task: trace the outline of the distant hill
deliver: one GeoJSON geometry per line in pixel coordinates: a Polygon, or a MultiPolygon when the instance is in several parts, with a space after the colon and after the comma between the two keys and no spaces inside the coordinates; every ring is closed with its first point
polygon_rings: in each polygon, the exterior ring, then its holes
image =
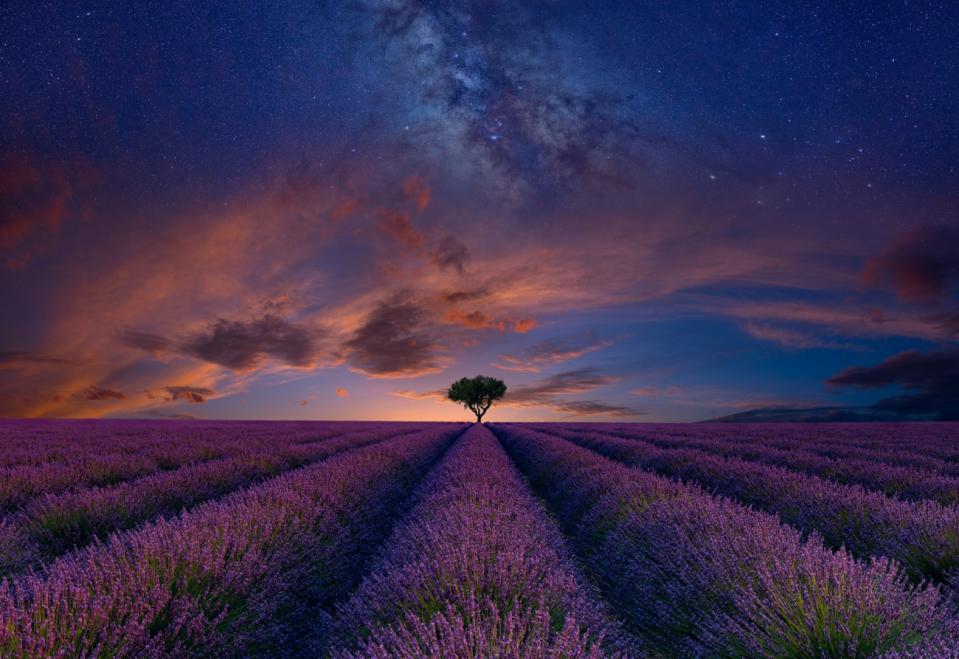
{"type": "Polygon", "coordinates": [[[931,420],[929,416],[911,415],[868,407],[858,407],[828,406],[809,408],[780,408],[776,407],[755,409],[705,420],[704,422],[755,423],[790,422],[883,422],[931,420]]]}

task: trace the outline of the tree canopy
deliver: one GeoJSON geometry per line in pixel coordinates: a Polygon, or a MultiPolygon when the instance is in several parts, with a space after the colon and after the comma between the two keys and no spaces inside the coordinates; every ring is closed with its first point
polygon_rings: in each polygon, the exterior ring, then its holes
{"type": "Polygon", "coordinates": [[[451,385],[447,393],[449,399],[461,404],[476,414],[477,422],[482,422],[482,418],[495,401],[501,399],[506,394],[507,386],[503,381],[489,376],[479,375],[473,378],[462,378],[451,385]]]}

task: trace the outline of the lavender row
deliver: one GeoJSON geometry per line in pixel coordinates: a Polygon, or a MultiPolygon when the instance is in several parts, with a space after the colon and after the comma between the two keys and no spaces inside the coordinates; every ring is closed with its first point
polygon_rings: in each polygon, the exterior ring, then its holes
{"type": "Polygon", "coordinates": [[[338,641],[334,657],[594,657],[634,649],[604,613],[604,605],[590,592],[570,561],[561,534],[529,491],[497,441],[483,425],[476,424],[463,436],[418,488],[415,508],[389,538],[386,551],[355,594],[338,610],[334,636],[338,641]]]}
{"type": "MultiPolygon", "coordinates": [[[[640,439],[661,448],[690,448],[783,467],[842,483],[855,484],[890,495],[913,500],[932,499],[947,505],[959,504],[959,478],[915,468],[868,460],[852,459],[837,459],[807,450],[802,444],[789,450],[762,444],[732,442],[710,434],[699,437],[680,438],[626,430],[614,426],[605,434],[640,439]]],[[[562,435],[576,430],[556,425],[534,425],[536,427],[562,435]]]]}
{"type": "Polygon", "coordinates": [[[843,551],[832,552],[813,537],[803,542],[800,532],[783,524],[773,516],[746,508],[728,499],[712,496],[699,489],[619,464],[560,438],[519,427],[495,424],[494,429],[520,468],[552,506],[586,564],[598,578],[607,598],[635,632],[649,640],[657,654],[689,656],[805,656],[828,657],[874,656],[889,652],[924,652],[921,643],[958,652],[954,611],[943,602],[935,586],[912,586],[894,563],[884,558],[864,564],[843,551]]]}
{"type": "Polygon", "coordinates": [[[859,557],[882,556],[900,561],[912,580],[931,579],[940,582],[948,581],[959,565],[959,508],[943,506],[933,501],[902,501],[853,485],[845,485],[774,466],[715,455],[692,449],[663,449],[639,440],[629,440],[596,433],[561,431],[552,431],[608,457],[667,476],[698,483],[710,490],[777,515],[784,521],[804,531],[818,533],[832,547],[843,546],[859,557]]]}
{"type": "Polygon", "coordinates": [[[228,458],[211,462],[190,464],[175,470],[154,474],[106,488],[94,487],[56,495],[41,496],[7,521],[0,542],[0,576],[22,570],[29,565],[47,561],[77,547],[81,547],[96,539],[101,539],[113,532],[130,528],[156,517],[173,515],[184,509],[257,481],[331,456],[342,451],[360,447],[397,435],[397,430],[387,426],[374,430],[355,432],[307,444],[298,443],[290,439],[228,458]]]}
{"type": "Polygon", "coordinates": [[[294,422],[109,420],[0,420],[0,468],[22,465],[72,464],[148,451],[162,461],[166,452],[175,451],[179,445],[201,445],[213,447],[234,437],[290,435],[300,433],[318,438],[374,427],[375,422],[294,422]]]}
{"type": "Polygon", "coordinates": [[[68,656],[229,656],[286,653],[294,646],[305,625],[355,585],[371,547],[388,533],[393,511],[450,441],[463,430],[461,425],[444,425],[360,449],[203,505],[172,520],[162,520],[135,531],[115,534],[106,545],[96,545],[50,564],[39,574],[26,574],[0,583],[0,655],[7,657],[68,656]]]}
{"type": "Polygon", "coordinates": [[[690,439],[710,437],[731,443],[748,445],[757,444],[786,449],[803,448],[829,457],[871,460],[925,469],[959,477],[959,424],[942,423],[900,424],[740,424],[644,425],[641,430],[630,424],[574,424],[584,429],[642,434],[643,439],[651,436],[690,439]]]}
{"type": "MultiPolygon", "coordinates": [[[[83,436],[78,434],[76,440],[82,448],[68,460],[36,465],[21,465],[0,469],[0,513],[15,511],[40,494],[55,494],[85,487],[111,485],[191,463],[225,458],[258,449],[267,450],[278,441],[293,443],[332,437],[352,429],[320,423],[317,428],[273,423],[245,424],[235,429],[229,424],[218,424],[211,427],[180,426],[172,422],[168,424],[156,424],[161,430],[157,432],[147,430],[142,437],[118,435],[116,445],[109,449],[99,443],[85,444],[83,436]]],[[[42,444],[36,450],[43,452],[42,444]]]]}

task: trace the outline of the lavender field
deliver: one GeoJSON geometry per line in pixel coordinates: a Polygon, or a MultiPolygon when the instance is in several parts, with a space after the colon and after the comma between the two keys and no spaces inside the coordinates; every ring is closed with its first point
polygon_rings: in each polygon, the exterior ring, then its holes
{"type": "Polygon", "coordinates": [[[0,422],[0,657],[328,656],[333,657],[951,657],[959,655],[959,424],[712,424],[490,423],[62,421],[0,422]]]}

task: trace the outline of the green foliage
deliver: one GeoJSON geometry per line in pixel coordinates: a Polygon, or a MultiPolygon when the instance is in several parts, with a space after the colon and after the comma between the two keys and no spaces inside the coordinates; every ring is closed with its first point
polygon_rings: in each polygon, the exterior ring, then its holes
{"type": "Polygon", "coordinates": [[[463,378],[453,383],[446,394],[450,400],[460,403],[465,407],[477,415],[477,422],[481,422],[483,416],[495,401],[501,399],[505,395],[507,388],[506,384],[501,380],[483,375],[478,375],[473,378],[463,378]]]}

